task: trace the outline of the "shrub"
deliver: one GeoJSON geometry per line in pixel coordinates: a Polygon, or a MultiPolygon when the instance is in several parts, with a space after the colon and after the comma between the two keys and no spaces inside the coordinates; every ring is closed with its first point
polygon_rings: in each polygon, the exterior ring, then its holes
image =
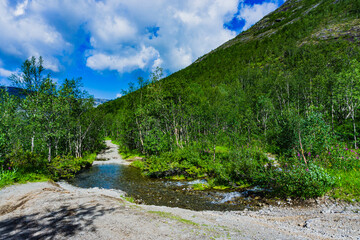
{"type": "Polygon", "coordinates": [[[222,162],[214,167],[215,175],[218,184],[229,184],[234,185],[235,182],[255,183],[259,177],[266,170],[265,167],[269,162],[265,154],[262,149],[256,146],[247,145],[239,149],[231,151],[226,159],[225,157],[222,162]]]}
{"type": "Polygon", "coordinates": [[[55,179],[64,178],[69,178],[73,177],[75,173],[81,170],[81,169],[90,167],[95,158],[96,154],[92,154],[83,158],[75,158],[71,156],[67,156],[61,157],[60,156],[56,157],[48,164],[48,168],[51,174],[55,179]]]}
{"type": "Polygon", "coordinates": [[[1,188],[5,186],[14,182],[17,176],[17,172],[16,169],[12,169],[10,168],[7,170],[5,170],[1,168],[0,171],[0,188],[1,188]]]}
{"type": "Polygon", "coordinates": [[[187,177],[198,177],[204,174],[205,170],[202,166],[207,166],[200,157],[199,153],[193,149],[189,147],[190,148],[178,149],[172,152],[166,152],[159,155],[154,155],[149,157],[145,160],[143,168],[147,173],[148,176],[155,177],[167,177],[177,175],[183,175],[187,177]]]}
{"type": "Polygon", "coordinates": [[[290,197],[311,198],[322,196],[330,190],[335,184],[335,178],[329,175],[323,168],[318,166],[314,164],[309,164],[308,166],[304,165],[298,165],[288,170],[274,170],[268,175],[266,180],[262,182],[266,182],[265,187],[272,187],[275,195],[286,197],[290,197]]]}
{"type": "Polygon", "coordinates": [[[136,168],[140,168],[139,169],[143,170],[145,166],[144,162],[140,160],[135,160],[135,161],[131,163],[131,167],[132,166],[136,168]]]}
{"type": "Polygon", "coordinates": [[[43,158],[39,155],[36,154],[29,151],[25,151],[25,152],[21,149],[16,149],[9,154],[7,155],[8,163],[9,167],[18,169],[19,171],[24,172],[35,172],[41,170],[46,170],[46,166],[47,162],[45,158],[43,158]]]}

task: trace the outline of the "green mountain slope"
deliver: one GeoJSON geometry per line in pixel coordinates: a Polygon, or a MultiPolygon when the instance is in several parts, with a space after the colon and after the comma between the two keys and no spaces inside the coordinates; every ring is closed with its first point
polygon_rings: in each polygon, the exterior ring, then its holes
{"type": "Polygon", "coordinates": [[[204,175],[213,176],[217,182],[234,185],[238,182],[257,183],[266,182],[259,175],[270,177],[261,166],[268,163],[264,153],[276,153],[282,165],[293,166],[303,163],[308,172],[310,164],[325,167],[336,167],[345,170],[360,166],[357,162],[358,131],[360,96],[360,56],[359,52],[360,22],[360,1],[340,0],[288,0],[283,6],[265,17],[251,28],[209,53],[200,58],[190,66],[159,81],[159,72],[155,73],[150,81],[139,80],[140,90],[132,89],[126,96],[103,105],[99,110],[104,111],[106,115],[105,128],[109,136],[119,141],[125,149],[138,151],[149,156],[142,167],[152,176],[162,176],[184,174],[189,176],[204,175]],[[346,145],[354,147],[350,153],[340,150],[346,145]],[[340,161],[348,153],[349,162],[340,161]],[[334,147],[338,149],[335,156],[331,151],[334,147]]]}

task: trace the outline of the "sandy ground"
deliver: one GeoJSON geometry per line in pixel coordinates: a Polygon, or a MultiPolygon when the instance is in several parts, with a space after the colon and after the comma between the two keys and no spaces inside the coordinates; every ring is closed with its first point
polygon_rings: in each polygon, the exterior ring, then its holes
{"type": "MultiPolygon", "coordinates": [[[[270,206],[257,211],[236,211],[226,212],[204,211],[196,211],[158,206],[138,205],[124,200],[125,193],[118,190],[108,190],[95,188],[89,189],[83,189],[72,186],[64,182],[54,183],[46,182],[10,186],[0,190],[0,239],[360,239],[360,206],[335,203],[327,199],[307,207],[286,207],[270,206]]],[[[115,155],[108,161],[122,162],[121,158],[115,155]]],[[[110,144],[108,151],[114,153],[113,149],[110,144]]]]}

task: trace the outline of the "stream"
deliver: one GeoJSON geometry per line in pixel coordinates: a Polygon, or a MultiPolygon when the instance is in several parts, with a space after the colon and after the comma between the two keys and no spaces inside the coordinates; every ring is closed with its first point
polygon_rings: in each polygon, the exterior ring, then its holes
{"type": "Polygon", "coordinates": [[[140,170],[126,165],[116,164],[106,164],[102,165],[95,165],[79,174],[73,179],[69,180],[70,184],[83,188],[93,188],[95,187],[107,189],[119,189],[126,192],[128,196],[133,198],[135,202],[144,204],[184,208],[198,211],[205,210],[242,210],[246,208],[251,209],[259,205],[259,193],[261,196],[261,189],[254,189],[243,192],[234,192],[210,190],[200,191],[196,191],[191,188],[193,184],[206,182],[205,180],[185,181],[178,181],[159,179],[154,179],[143,176],[140,170]]]}

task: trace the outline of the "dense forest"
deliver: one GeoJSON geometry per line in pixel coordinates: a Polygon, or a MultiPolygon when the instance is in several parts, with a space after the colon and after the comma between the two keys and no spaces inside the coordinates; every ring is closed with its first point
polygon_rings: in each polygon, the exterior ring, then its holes
{"type": "Polygon", "coordinates": [[[136,161],[133,165],[142,168],[145,174],[154,177],[168,177],[207,178],[209,184],[201,187],[206,188],[218,185],[240,187],[257,185],[272,189],[277,196],[318,197],[332,189],[333,196],[359,200],[359,143],[360,65],[359,36],[360,2],[351,0],[288,0],[277,10],[265,17],[251,28],[198,60],[188,67],[163,79],[161,69],[157,69],[149,80],[139,78],[138,82],[130,84],[123,97],[100,106],[96,111],[105,112],[104,133],[121,145],[123,154],[146,156],[142,161],[136,161]]]}
{"type": "Polygon", "coordinates": [[[101,117],[94,111],[93,98],[81,89],[81,79],[65,79],[61,85],[53,81],[50,75],[45,75],[42,58],[37,59],[33,57],[22,64],[20,74],[11,76],[10,81],[22,91],[18,96],[9,94],[4,88],[0,90],[0,156],[1,186],[13,181],[30,180],[65,177],[70,176],[81,168],[89,165],[94,158],[94,153],[103,147],[103,138],[99,129],[101,125],[101,117]]]}

